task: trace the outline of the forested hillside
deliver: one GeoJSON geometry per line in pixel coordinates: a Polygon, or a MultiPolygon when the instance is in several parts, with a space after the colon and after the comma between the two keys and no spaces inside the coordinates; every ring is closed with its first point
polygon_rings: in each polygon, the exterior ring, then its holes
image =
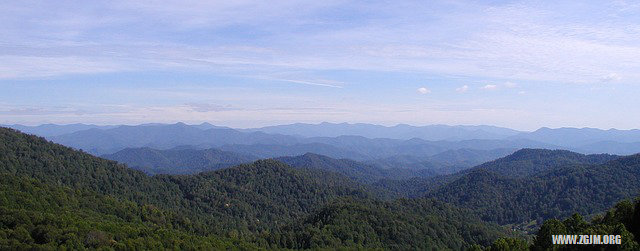
{"type": "Polygon", "coordinates": [[[108,247],[121,250],[132,249],[157,249],[161,248],[178,249],[226,249],[230,248],[257,249],[256,245],[235,239],[210,235],[195,235],[192,230],[194,223],[186,216],[160,209],[152,204],[140,204],[84,189],[74,189],[64,186],[49,185],[32,178],[9,175],[4,173],[0,175],[0,235],[0,250],[54,249],[65,248],[73,250],[80,250],[86,248],[101,248],[108,247]]]}
{"type": "Polygon", "coordinates": [[[620,156],[605,154],[598,154],[586,155],[564,150],[530,149],[521,149],[512,154],[502,158],[482,164],[476,167],[484,169],[509,177],[522,177],[539,175],[562,166],[571,165],[586,165],[601,164],[619,158],[620,156]]]}
{"type": "MultiPolygon", "coordinates": [[[[562,166],[535,175],[531,177],[515,178],[489,171],[487,167],[476,169],[449,183],[436,188],[428,192],[427,196],[434,197],[446,202],[471,209],[478,213],[483,219],[503,224],[514,223],[522,223],[534,220],[540,222],[544,219],[568,216],[575,212],[587,215],[599,212],[611,206],[620,200],[637,196],[640,189],[640,154],[620,158],[598,165],[572,165],[562,166]]],[[[525,164],[522,168],[529,168],[525,164]]],[[[517,169],[514,173],[520,173],[517,169]]]]}
{"type": "Polygon", "coordinates": [[[294,248],[320,247],[331,248],[344,247],[421,248],[425,247],[461,249],[476,244],[486,245],[505,232],[496,225],[484,222],[465,211],[435,201],[419,199],[382,202],[360,185],[339,174],[313,169],[294,169],[278,161],[267,160],[197,175],[170,176],[166,175],[147,176],[142,172],[28,135],[10,129],[0,128],[0,171],[2,183],[0,196],[2,217],[0,235],[2,248],[16,247],[33,248],[39,247],[98,248],[102,247],[151,249],[160,248],[205,248],[214,249],[231,247],[294,248]],[[371,229],[357,235],[344,232],[343,226],[347,229],[371,229]],[[330,221],[316,220],[327,214],[335,215],[330,221]],[[448,241],[440,240],[445,235],[448,241]],[[365,243],[364,240],[378,240],[365,243]]]}
{"type": "Polygon", "coordinates": [[[348,246],[368,249],[379,248],[397,250],[453,249],[459,250],[468,248],[473,244],[487,245],[500,236],[508,236],[507,232],[494,225],[481,222],[467,211],[458,209],[447,204],[431,199],[403,199],[391,202],[385,202],[370,200],[342,199],[333,202],[301,220],[289,225],[283,229],[294,236],[295,241],[284,246],[288,248],[298,248],[335,247],[348,246]]]}
{"type": "MultiPolygon", "coordinates": [[[[578,235],[621,235],[621,245],[609,245],[607,250],[640,250],[640,198],[634,202],[628,200],[624,200],[618,203],[603,214],[598,215],[588,222],[584,219],[582,215],[576,213],[564,220],[552,219],[545,221],[536,235],[531,250],[551,250],[554,248],[551,241],[553,235],[563,234],[578,235]]],[[[562,250],[602,250],[604,247],[600,245],[565,245],[562,250]]]]}
{"type": "Polygon", "coordinates": [[[508,156],[455,174],[425,178],[415,178],[404,180],[383,179],[373,184],[375,188],[387,190],[396,195],[413,198],[430,197],[472,210],[485,220],[505,224],[514,224],[533,227],[542,223],[545,219],[567,217],[576,212],[586,215],[590,215],[604,210],[620,200],[637,196],[640,191],[640,155],[635,155],[622,157],[609,155],[584,155],[571,152],[540,149],[524,149],[508,156]]]}

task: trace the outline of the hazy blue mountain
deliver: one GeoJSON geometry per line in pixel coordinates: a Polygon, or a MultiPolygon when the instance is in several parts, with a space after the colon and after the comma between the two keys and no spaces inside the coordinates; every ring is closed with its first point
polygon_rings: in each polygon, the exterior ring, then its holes
{"type": "Polygon", "coordinates": [[[268,133],[274,133],[292,135],[296,135],[304,137],[334,137],[346,135],[362,136],[369,138],[383,138],[404,139],[419,138],[427,140],[453,140],[476,139],[500,139],[520,133],[519,131],[500,127],[480,125],[476,126],[458,126],[438,125],[414,126],[403,124],[389,127],[378,125],[359,123],[354,124],[344,123],[339,124],[323,122],[319,124],[310,124],[300,123],[285,125],[272,126],[250,129],[246,131],[260,131],[268,133]]]}
{"type": "MultiPolygon", "coordinates": [[[[328,137],[317,137],[301,139],[302,142],[311,143],[320,143],[344,149],[349,149],[357,152],[369,159],[379,158],[383,157],[396,155],[399,154],[397,148],[406,144],[406,140],[391,139],[385,138],[377,138],[373,139],[360,136],[346,135],[348,136],[328,137]]],[[[421,148],[416,147],[412,153],[406,153],[415,155],[415,151],[420,153],[416,155],[431,155],[433,153],[444,151],[444,149],[436,145],[431,145],[430,142],[425,141],[421,148]]]]}
{"type": "Polygon", "coordinates": [[[233,129],[229,127],[220,126],[216,126],[211,124],[207,122],[203,122],[203,123],[196,125],[191,125],[196,128],[204,130],[213,129],[233,129]]]}
{"type": "Polygon", "coordinates": [[[52,141],[86,151],[98,155],[113,153],[126,148],[134,148],[147,147],[163,150],[169,149],[179,146],[192,146],[197,149],[218,148],[229,151],[253,155],[264,158],[301,155],[308,152],[324,155],[334,158],[347,158],[357,160],[368,160],[385,158],[397,155],[407,155],[416,156],[421,158],[435,155],[451,150],[467,149],[480,150],[490,150],[504,148],[540,147],[552,148],[554,146],[529,140],[520,139],[512,140],[476,140],[454,141],[429,141],[416,138],[408,140],[388,139],[380,138],[372,139],[360,136],[317,137],[305,138],[260,132],[242,132],[237,130],[217,127],[208,124],[194,125],[178,124],[150,124],[134,126],[123,126],[107,129],[91,129],[58,136],[50,137],[52,141]]]}
{"type": "Polygon", "coordinates": [[[451,150],[469,149],[474,150],[516,149],[525,148],[548,148],[552,149],[559,148],[556,146],[525,139],[503,140],[485,140],[479,139],[475,140],[453,141],[430,141],[416,138],[405,140],[378,138],[372,139],[360,136],[339,136],[337,137],[319,137],[300,139],[304,142],[315,142],[322,143],[345,149],[349,149],[360,153],[367,156],[371,159],[380,159],[400,155],[416,156],[422,158],[442,153],[451,150]]]}
{"type": "Polygon", "coordinates": [[[305,144],[283,145],[255,144],[251,145],[224,145],[218,148],[223,150],[257,156],[261,158],[271,158],[285,156],[295,156],[302,155],[306,153],[314,153],[340,159],[345,158],[356,160],[361,160],[368,159],[369,157],[359,152],[340,148],[330,145],[321,143],[307,143],[305,144]]]}
{"type": "Polygon", "coordinates": [[[462,149],[449,150],[430,156],[396,155],[385,158],[366,161],[366,163],[384,168],[402,168],[418,170],[426,169],[440,175],[445,174],[449,174],[473,167],[480,164],[506,156],[516,151],[516,149],[501,149],[486,150],[462,149]]]}
{"type": "MultiPolygon", "coordinates": [[[[418,169],[435,166],[446,166],[445,173],[451,173],[504,155],[499,149],[541,148],[550,149],[563,149],[591,153],[607,153],[628,154],[640,149],[640,143],[625,143],[614,141],[595,141],[591,144],[578,146],[562,146],[529,139],[537,137],[521,134],[503,139],[470,139],[457,141],[447,140],[434,141],[417,138],[407,139],[375,138],[353,135],[345,135],[334,137],[317,137],[303,138],[296,136],[277,134],[270,134],[260,131],[237,130],[205,123],[198,125],[178,124],[149,124],[134,126],[120,126],[113,128],[93,128],[62,135],[47,137],[53,141],[98,155],[113,153],[126,148],[148,147],[163,150],[170,149],[177,146],[192,146],[197,149],[222,148],[231,151],[253,155],[263,158],[283,156],[295,156],[310,152],[328,156],[334,158],[347,158],[361,161],[365,161],[389,158],[395,156],[412,156],[424,160],[420,162],[382,162],[379,166],[412,165],[418,169]],[[478,152],[498,150],[496,154],[478,152]]],[[[625,135],[635,131],[616,131],[618,134],[625,135]]],[[[459,131],[477,127],[459,126],[459,131]]],[[[373,125],[355,124],[359,127],[368,128],[373,125]]],[[[501,130],[491,127],[480,126],[476,128],[490,129],[501,130]]],[[[561,133],[555,136],[561,138],[566,137],[561,133]]],[[[548,137],[541,137],[541,140],[550,141],[548,137]]],[[[533,133],[538,134],[545,130],[541,129],[533,133]]],[[[615,131],[609,130],[604,134],[610,134],[615,131]]],[[[571,132],[585,129],[565,130],[571,132]]],[[[341,125],[324,123],[332,126],[341,125]]],[[[566,138],[574,137],[570,135],[566,138]]]]}
{"type": "MultiPolygon", "coordinates": [[[[46,137],[51,140],[96,154],[112,153],[128,147],[151,147],[159,149],[168,149],[181,145],[190,145],[203,149],[230,144],[250,145],[255,144],[265,144],[286,146],[296,144],[322,143],[366,156],[358,159],[386,158],[396,155],[408,155],[421,157],[439,154],[450,150],[467,149],[480,150],[532,148],[563,149],[586,153],[607,153],[624,155],[640,152],[640,130],[604,130],[589,128],[541,128],[533,132],[521,132],[505,128],[489,126],[449,126],[441,125],[419,126],[399,125],[390,127],[368,124],[329,123],[313,124],[294,124],[251,129],[233,129],[205,123],[196,125],[152,123],[134,126],[101,126],[80,124],[60,125],[48,124],[37,126],[28,126],[14,125],[10,127],[26,132],[46,137]]],[[[329,155],[336,158],[340,155],[329,155]]],[[[295,154],[304,154],[299,151],[295,154]]]]}
{"type": "Polygon", "coordinates": [[[87,124],[69,124],[65,125],[49,124],[44,124],[36,126],[28,126],[16,124],[14,125],[2,125],[4,126],[18,130],[19,130],[25,133],[37,135],[43,137],[50,137],[55,136],[72,133],[79,131],[91,129],[107,129],[117,127],[115,126],[102,126],[87,124]]]}
{"type": "Polygon", "coordinates": [[[143,171],[149,174],[192,174],[224,168],[254,161],[258,159],[254,156],[224,151],[216,149],[207,149],[203,150],[176,148],[168,150],[160,150],[144,147],[146,148],[127,148],[119,151],[113,154],[108,154],[100,157],[126,164],[130,167],[143,171]]]}
{"type": "Polygon", "coordinates": [[[425,169],[421,170],[415,170],[400,168],[385,169],[372,165],[347,159],[334,159],[329,157],[311,153],[307,153],[303,155],[292,157],[281,157],[276,159],[293,167],[325,170],[342,174],[356,181],[364,183],[373,183],[382,179],[407,179],[415,177],[428,177],[436,175],[436,173],[430,170],[425,169]]]}
{"type": "Polygon", "coordinates": [[[426,167],[451,167],[455,165],[463,168],[472,166],[504,156],[514,151],[513,149],[531,146],[553,146],[526,140],[473,140],[457,142],[445,141],[427,141],[419,139],[404,140],[388,139],[371,139],[360,136],[341,136],[337,137],[319,137],[302,139],[298,140],[305,143],[290,145],[224,145],[219,148],[224,150],[255,155],[264,158],[284,156],[296,156],[309,152],[336,158],[346,158],[378,165],[383,168],[392,168],[401,166],[417,169],[426,169],[426,167]],[[404,160],[394,162],[393,157],[404,160]]]}
{"type": "Polygon", "coordinates": [[[99,155],[112,153],[126,148],[147,147],[159,149],[168,149],[182,145],[204,145],[212,147],[228,144],[288,144],[295,143],[296,139],[290,136],[278,135],[273,135],[260,132],[246,133],[231,129],[212,128],[203,130],[196,126],[192,126],[181,123],[175,124],[159,124],[132,126],[121,126],[109,129],[91,129],[58,136],[49,138],[54,142],[80,149],[99,155]]]}
{"type": "MultiPolygon", "coordinates": [[[[464,148],[460,149],[450,150],[440,153],[434,155],[429,158],[429,161],[445,166],[458,167],[471,167],[514,153],[518,149],[512,148],[501,148],[486,150],[468,149],[464,148]]],[[[449,170],[450,174],[459,170],[449,170]]]]}
{"type": "Polygon", "coordinates": [[[607,141],[601,141],[592,143],[573,148],[576,151],[584,153],[609,153],[621,155],[629,155],[633,154],[640,153],[640,142],[627,143],[623,142],[607,141]]]}
{"type": "Polygon", "coordinates": [[[365,161],[365,163],[378,166],[387,169],[394,168],[417,169],[430,169],[435,168],[434,164],[428,161],[430,156],[425,156],[403,155],[393,155],[393,156],[377,159],[365,161]]]}
{"type": "Polygon", "coordinates": [[[560,128],[554,129],[543,127],[533,132],[527,133],[522,133],[510,138],[527,139],[550,144],[568,147],[578,147],[603,141],[612,141],[626,143],[640,142],[640,130],[636,129],[630,130],[620,130],[614,129],[604,130],[592,128],[560,128]]]}

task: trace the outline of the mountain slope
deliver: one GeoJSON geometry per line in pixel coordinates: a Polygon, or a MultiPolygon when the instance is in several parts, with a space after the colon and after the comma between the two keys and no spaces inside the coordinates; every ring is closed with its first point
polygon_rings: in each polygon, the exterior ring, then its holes
{"type": "Polygon", "coordinates": [[[539,223],[544,219],[559,217],[565,217],[575,212],[587,215],[600,212],[620,200],[636,196],[640,190],[640,154],[616,159],[603,164],[595,165],[576,164],[556,168],[539,174],[535,176],[520,178],[507,177],[481,168],[475,169],[452,182],[433,189],[427,196],[432,197],[463,207],[471,209],[479,214],[483,219],[503,224],[514,223],[522,223],[537,219],[539,223]]]}
{"type": "Polygon", "coordinates": [[[141,203],[162,203],[172,207],[172,201],[177,203],[182,196],[178,186],[149,177],[141,172],[130,169],[113,161],[98,158],[82,152],[76,151],[70,148],[49,142],[42,138],[17,132],[6,128],[0,128],[0,168],[0,172],[18,176],[30,177],[49,184],[57,184],[67,186],[76,189],[85,189],[104,194],[110,194],[125,199],[141,203]]]}
{"type": "Polygon", "coordinates": [[[151,205],[142,205],[89,191],[42,183],[35,179],[4,174],[0,174],[0,246],[2,250],[21,250],[36,249],[40,250],[67,249],[75,250],[90,249],[120,249],[124,250],[141,249],[226,249],[234,248],[256,249],[256,246],[236,239],[197,235],[190,231],[192,225],[186,217],[158,209],[151,205]]]}
{"type": "Polygon", "coordinates": [[[468,248],[473,244],[487,245],[499,236],[507,235],[505,231],[494,225],[483,223],[475,216],[465,210],[461,210],[441,202],[431,199],[425,199],[399,200],[391,202],[384,202],[368,200],[362,200],[345,199],[333,202],[301,220],[284,228],[284,234],[273,236],[285,240],[286,248],[307,249],[330,246],[330,247],[343,246],[362,249],[409,250],[440,250],[444,249],[463,250],[468,248]]]}
{"type": "Polygon", "coordinates": [[[508,177],[518,177],[533,176],[567,165],[586,165],[601,164],[619,158],[619,156],[604,154],[585,155],[564,150],[530,149],[521,149],[512,154],[502,158],[482,164],[475,168],[485,169],[508,177]]]}
{"type": "Polygon", "coordinates": [[[185,197],[193,206],[190,210],[206,212],[217,221],[210,226],[227,231],[237,231],[241,233],[250,233],[265,230],[272,230],[291,219],[299,217],[332,200],[344,196],[348,197],[367,198],[374,197],[358,184],[338,174],[316,170],[302,170],[294,169],[280,162],[272,160],[260,160],[253,163],[190,176],[166,176],[162,179],[179,186],[185,197]]]}
{"type": "Polygon", "coordinates": [[[135,169],[137,169],[149,174],[193,174],[201,172],[214,170],[250,162],[258,159],[257,157],[214,149],[199,150],[193,149],[181,149],[159,150],[148,148],[127,148],[113,154],[103,155],[101,157],[123,163],[135,169]]]}

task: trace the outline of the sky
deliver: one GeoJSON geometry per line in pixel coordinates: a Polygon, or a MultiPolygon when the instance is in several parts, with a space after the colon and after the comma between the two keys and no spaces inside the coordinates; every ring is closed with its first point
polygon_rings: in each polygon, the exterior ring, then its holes
{"type": "Polygon", "coordinates": [[[522,130],[534,130],[540,127],[582,127],[630,129],[640,127],[640,6],[637,1],[246,1],[118,1],[0,1],[0,124],[87,123],[93,124],[190,123],[208,122],[213,124],[242,128],[301,122],[307,123],[332,122],[427,125],[431,124],[496,125],[522,130]]]}

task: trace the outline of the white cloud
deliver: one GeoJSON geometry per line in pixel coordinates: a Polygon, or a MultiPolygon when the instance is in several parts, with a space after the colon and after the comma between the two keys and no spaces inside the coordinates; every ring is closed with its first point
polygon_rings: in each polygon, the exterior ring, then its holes
{"type": "Polygon", "coordinates": [[[416,90],[421,94],[427,94],[431,93],[431,89],[430,91],[429,89],[425,87],[421,87],[416,90]]]}
{"type": "Polygon", "coordinates": [[[505,82],[503,85],[507,88],[514,88],[518,86],[518,84],[513,82],[505,82]]]}
{"type": "Polygon", "coordinates": [[[488,90],[494,90],[498,88],[498,86],[494,84],[488,84],[482,87],[481,88],[481,89],[488,90]]]}
{"type": "Polygon", "coordinates": [[[462,93],[468,91],[469,87],[468,85],[465,85],[461,87],[455,89],[456,91],[457,92],[462,93]]]}

